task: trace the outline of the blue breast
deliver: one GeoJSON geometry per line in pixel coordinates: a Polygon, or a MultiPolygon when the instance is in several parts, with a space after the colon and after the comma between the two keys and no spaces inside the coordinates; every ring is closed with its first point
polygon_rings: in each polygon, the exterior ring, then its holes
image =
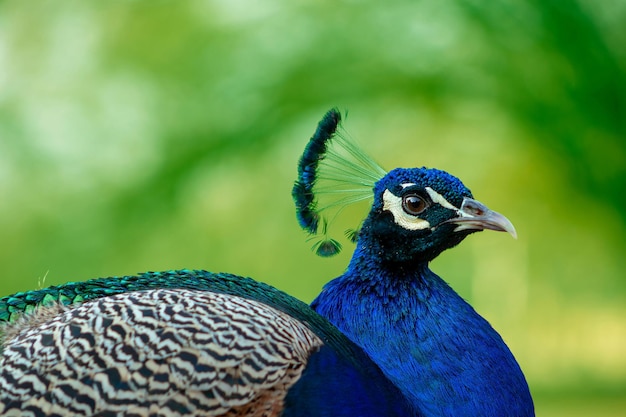
{"type": "Polygon", "coordinates": [[[368,269],[353,261],[347,273],[329,283],[312,305],[317,312],[328,319],[357,344],[380,366],[384,374],[396,385],[411,404],[422,416],[534,416],[533,405],[526,381],[515,359],[497,332],[440,278],[423,265],[408,273],[395,272],[393,277],[387,276],[388,271],[368,269]]]}

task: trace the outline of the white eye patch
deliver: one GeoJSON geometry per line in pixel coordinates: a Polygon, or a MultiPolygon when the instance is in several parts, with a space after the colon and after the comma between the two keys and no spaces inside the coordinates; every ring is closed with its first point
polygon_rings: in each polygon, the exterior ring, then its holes
{"type": "MultiPolygon", "coordinates": [[[[408,230],[421,230],[430,228],[430,223],[426,220],[420,218],[416,216],[406,213],[402,206],[402,198],[395,195],[388,190],[385,190],[383,194],[383,209],[392,213],[395,223],[408,230]]],[[[462,215],[464,214],[456,207],[449,202],[440,194],[431,188],[426,186],[425,189],[433,203],[438,204],[447,209],[452,210],[462,215]]],[[[403,189],[407,187],[416,185],[412,183],[401,184],[403,189]]]]}
{"type": "Polygon", "coordinates": [[[458,208],[454,206],[450,203],[440,194],[435,191],[431,188],[429,187],[425,187],[425,189],[433,202],[439,204],[443,207],[454,211],[459,211],[459,208],[458,208]]]}
{"type": "Polygon", "coordinates": [[[416,216],[412,216],[405,212],[402,206],[402,198],[395,195],[388,190],[385,190],[383,194],[383,209],[392,213],[395,223],[408,230],[421,230],[430,228],[430,223],[427,221],[416,216]]]}

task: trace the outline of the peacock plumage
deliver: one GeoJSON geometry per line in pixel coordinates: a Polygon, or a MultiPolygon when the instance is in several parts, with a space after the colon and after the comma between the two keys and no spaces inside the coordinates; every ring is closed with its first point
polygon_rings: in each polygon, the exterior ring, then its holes
{"type": "Polygon", "coordinates": [[[10,295],[0,299],[2,330],[0,365],[0,414],[20,416],[518,416],[534,416],[533,403],[523,373],[501,337],[474,309],[427,267],[430,261],[474,232],[486,229],[516,233],[509,220],[473,199],[471,192],[456,178],[443,171],[424,168],[396,169],[387,173],[338,131],[341,115],[333,109],[325,115],[303,153],[293,193],[299,222],[315,241],[314,249],[322,256],[330,256],[342,249],[338,240],[330,237],[331,226],[347,204],[373,198],[370,213],[360,226],[346,233],[357,245],[345,274],[329,282],[310,306],[266,284],[229,274],[187,270],[156,272],[78,282],[10,295]]]}

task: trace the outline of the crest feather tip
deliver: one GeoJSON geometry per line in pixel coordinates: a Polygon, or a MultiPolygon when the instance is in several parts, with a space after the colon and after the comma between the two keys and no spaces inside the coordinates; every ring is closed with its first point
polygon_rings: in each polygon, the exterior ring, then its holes
{"type": "Polygon", "coordinates": [[[327,240],[323,240],[317,243],[314,247],[315,252],[318,256],[325,257],[330,257],[336,255],[341,251],[342,247],[341,243],[340,243],[334,239],[329,239],[327,240]]]}

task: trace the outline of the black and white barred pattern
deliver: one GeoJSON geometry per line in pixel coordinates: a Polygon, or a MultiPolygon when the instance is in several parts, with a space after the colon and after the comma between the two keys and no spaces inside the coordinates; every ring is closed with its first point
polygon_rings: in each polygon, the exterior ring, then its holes
{"type": "Polygon", "coordinates": [[[43,320],[33,320],[8,333],[0,360],[0,415],[35,416],[273,416],[279,413],[287,390],[300,376],[310,354],[321,346],[321,340],[299,321],[262,303],[234,296],[201,291],[165,289],[127,293],[99,299],[73,307],[43,320]]]}

